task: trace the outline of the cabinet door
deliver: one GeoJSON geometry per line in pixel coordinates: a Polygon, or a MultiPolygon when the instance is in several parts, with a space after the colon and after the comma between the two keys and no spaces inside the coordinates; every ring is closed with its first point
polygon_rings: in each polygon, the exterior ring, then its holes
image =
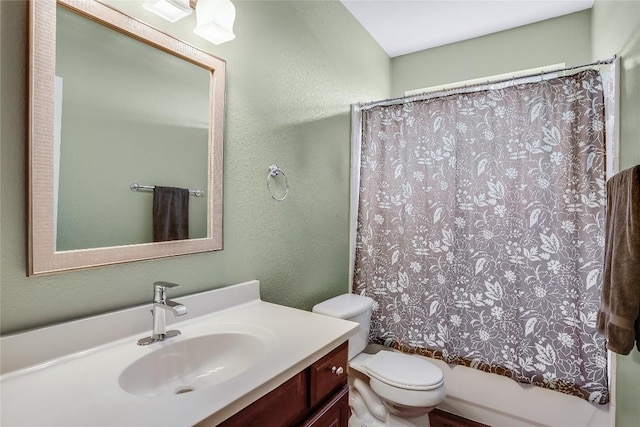
{"type": "Polygon", "coordinates": [[[308,379],[307,371],[303,371],[279,387],[255,402],[246,408],[222,423],[219,427],[275,427],[292,426],[298,424],[305,415],[308,410],[308,379]]]}
{"type": "Polygon", "coordinates": [[[305,427],[347,427],[350,414],[349,401],[348,386],[344,386],[335,396],[315,413],[307,422],[302,425],[305,427]]]}

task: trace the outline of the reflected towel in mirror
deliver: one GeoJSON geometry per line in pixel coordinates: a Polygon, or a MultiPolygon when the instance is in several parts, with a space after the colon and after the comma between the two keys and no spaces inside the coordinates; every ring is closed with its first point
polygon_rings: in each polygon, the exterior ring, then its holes
{"type": "Polygon", "coordinates": [[[154,242],[188,239],[189,237],[188,225],[189,219],[189,190],[182,188],[155,186],[154,190],[153,205],[153,234],[154,242]]]}

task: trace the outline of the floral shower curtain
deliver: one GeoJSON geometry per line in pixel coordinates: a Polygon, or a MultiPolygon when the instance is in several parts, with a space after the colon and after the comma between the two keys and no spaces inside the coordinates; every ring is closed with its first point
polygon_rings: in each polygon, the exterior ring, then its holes
{"type": "Polygon", "coordinates": [[[601,76],[593,69],[570,76],[502,88],[374,107],[362,111],[359,199],[353,291],[375,299],[370,340],[398,348],[495,373],[604,404],[608,402],[607,357],[603,338],[596,333],[595,322],[600,293],[605,199],[604,103],[601,76]]]}

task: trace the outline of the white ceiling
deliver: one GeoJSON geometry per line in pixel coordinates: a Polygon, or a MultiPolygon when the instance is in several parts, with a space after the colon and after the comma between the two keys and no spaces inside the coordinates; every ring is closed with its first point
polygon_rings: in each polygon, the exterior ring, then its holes
{"type": "Polygon", "coordinates": [[[472,38],[591,8],[595,0],[340,0],[387,53],[390,58],[472,38]]]}

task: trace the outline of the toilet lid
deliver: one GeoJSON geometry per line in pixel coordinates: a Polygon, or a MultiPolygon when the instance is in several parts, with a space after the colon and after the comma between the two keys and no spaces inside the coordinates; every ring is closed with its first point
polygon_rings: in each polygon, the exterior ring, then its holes
{"type": "Polygon", "coordinates": [[[422,358],[397,352],[387,351],[380,351],[366,360],[364,367],[371,376],[387,384],[400,388],[415,390],[428,390],[436,388],[442,385],[443,381],[443,373],[437,366],[422,358]]]}

